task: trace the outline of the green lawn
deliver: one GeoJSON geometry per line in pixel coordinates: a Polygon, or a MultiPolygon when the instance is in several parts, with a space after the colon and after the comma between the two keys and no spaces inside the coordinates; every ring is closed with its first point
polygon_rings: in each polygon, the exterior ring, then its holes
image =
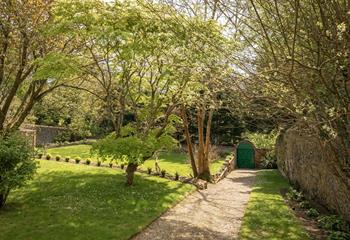
{"type": "Polygon", "coordinates": [[[23,188],[15,191],[10,194],[7,204],[0,212],[0,239],[32,240],[89,239],[100,240],[111,239],[127,239],[145,226],[167,209],[182,199],[193,190],[193,186],[156,177],[151,177],[146,175],[136,174],[134,187],[124,187],[125,176],[123,172],[119,170],[80,165],[76,165],[60,162],[40,160],[40,168],[35,179],[23,188]]]}
{"type": "Polygon", "coordinates": [[[59,155],[63,157],[67,157],[68,156],[72,158],[77,157],[79,157],[83,159],[89,158],[91,157],[90,154],[91,145],[72,145],[74,146],[69,146],[53,148],[48,149],[47,152],[51,154],[54,158],[57,155],[59,155]]]}
{"type": "Polygon", "coordinates": [[[263,170],[258,172],[257,178],[246,210],[240,232],[240,240],[258,240],[262,239],[277,240],[283,239],[294,240],[307,240],[309,238],[305,231],[293,214],[291,209],[286,205],[280,193],[280,189],[289,187],[288,182],[275,170],[263,170]]]}
{"type": "MultiPolygon", "coordinates": [[[[187,161],[187,155],[183,153],[164,153],[159,156],[158,163],[161,169],[165,169],[169,173],[174,175],[177,171],[181,176],[189,176],[192,172],[190,164],[187,161]]],[[[77,156],[83,159],[90,158],[90,153],[91,145],[75,145],[71,146],[52,148],[47,150],[54,158],[57,154],[63,157],[69,156],[73,158],[77,156]]],[[[211,173],[214,174],[218,172],[222,166],[225,160],[217,160],[211,164],[210,169],[211,167],[211,173]]],[[[139,167],[142,169],[147,170],[148,166],[155,170],[155,160],[151,160],[144,161],[146,162],[139,167]]],[[[93,162],[95,160],[93,156],[92,158],[93,162]]]]}

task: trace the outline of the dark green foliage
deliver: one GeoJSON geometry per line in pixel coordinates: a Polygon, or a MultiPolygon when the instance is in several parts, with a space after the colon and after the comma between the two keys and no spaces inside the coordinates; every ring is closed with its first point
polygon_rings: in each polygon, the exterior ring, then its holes
{"type": "Polygon", "coordinates": [[[176,171],[174,180],[177,180],[175,181],[179,180],[179,173],[177,172],[176,171]]]}
{"type": "Polygon", "coordinates": [[[110,169],[111,168],[113,167],[113,163],[111,161],[109,164],[110,169]]]}
{"type": "Polygon", "coordinates": [[[86,162],[87,165],[90,165],[91,164],[91,160],[89,159],[87,159],[86,162]]]}
{"type": "Polygon", "coordinates": [[[263,160],[263,162],[264,168],[271,169],[277,169],[277,159],[276,154],[274,150],[272,150],[268,152],[265,156],[263,160]]]}
{"type": "Polygon", "coordinates": [[[151,174],[152,172],[152,168],[148,167],[147,170],[148,174],[151,174]]]}
{"type": "MultiPolygon", "coordinates": [[[[215,111],[213,115],[212,126],[212,141],[214,144],[218,144],[229,145],[233,143],[237,142],[241,139],[241,135],[245,130],[245,128],[243,122],[236,116],[232,114],[229,110],[225,109],[220,109],[216,111],[215,111]]],[[[197,132],[192,132],[197,135],[199,133],[197,132]]]]}
{"type": "Polygon", "coordinates": [[[162,170],[161,171],[161,177],[165,177],[166,173],[166,170],[164,169],[162,170]]]}
{"type": "Polygon", "coordinates": [[[61,157],[62,156],[58,155],[55,157],[56,161],[60,161],[61,157]]]}
{"type": "Polygon", "coordinates": [[[350,240],[350,233],[343,232],[339,231],[333,231],[335,232],[330,232],[332,233],[328,236],[327,240],[350,240]]]}
{"type": "Polygon", "coordinates": [[[319,212],[315,209],[313,208],[311,208],[307,210],[306,213],[307,216],[313,218],[315,218],[319,216],[319,212]]]}
{"type": "MultiPolygon", "coordinates": [[[[241,135],[246,129],[244,125],[244,122],[240,120],[238,116],[236,116],[226,109],[222,108],[214,112],[212,121],[211,132],[212,130],[211,142],[216,145],[230,145],[237,142],[241,140],[241,135]]],[[[198,135],[197,122],[192,120],[196,118],[194,108],[189,111],[188,117],[191,119],[189,128],[191,135],[195,141],[198,139],[198,135]]]]}
{"type": "Polygon", "coordinates": [[[299,203],[299,207],[303,209],[309,209],[311,207],[309,201],[305,201],[307,200],[303,201],[299,203]]]}
{"type": "Polygon", "coordinates": [[[123,164],[120,165],[121,169],[124,169],[125,165],[123,164]]]}
{"type": "Polygon", "coordinates": [[[79,164],[81,160],[81,158],[80,157],[76,157],[75,160],[76,164],[79,164]]]}
{"type": "Polygon", "coordinates": [[[299,192],[295,189],[291,187],[289,191],[286,195],[289,200],[300,202],[304,200],[305,198],[303,194],[301,193],[303,192],[299,192]]]}
{"type": "Polygon", "coordinates": [[[101,166],[102,162],[101,161],[97,161],[97,166],[101,166]]]}
{"type": "Polygon", "coordinates": [[[50,160],[52,158],[51,154],[47,154],[46,156],[46,160],[50,160]]]}
{"type": "Polygon", "coordinates": [[[18,188],[24,185],[26,181],[32,178],[36,170],[36,164],[34,160],[34,155],[33,150],[29,144],[28,145],[27,139],[18,133],[11,133],[4,135],[0,135],[0,200],[0,208],[3,207],[11,190],[18,188]]]}
{"type": "Polygon", "coordinates": [[[68,155],[66,158],[65,156],[65,162],[69,162],[70,158],[68,155]]]}
{"type": "Polygon", "coordinates": [[[60,132],[57,136],[55,136],[54,142],[58,143],[62,143],[71,141],[71,132],[67,130],[67,131],[60,132]]]}
{"type": "Polygon", "coordinates": [[[346,221],[337,215],[330,215],[326,216],[323,216],[318,219],[318,226],[326,230],[333,231],[342,231],[346,232],[350,230],[348,225],[346,221]]]}
{"type": "Polygon", "coordinates": [[[42,159],[43,155],[43,153],[38,153],[37,156],[39,159],[42,159]]]}

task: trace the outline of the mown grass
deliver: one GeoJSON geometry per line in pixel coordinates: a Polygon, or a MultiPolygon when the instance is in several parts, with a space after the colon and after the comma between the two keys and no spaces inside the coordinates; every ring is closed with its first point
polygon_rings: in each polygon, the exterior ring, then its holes
{"type": "Polygon", "coordinates": [[[240,231],[240,240],[258,240],[262,239],[277,240],[283,239],[294,240],[306,240],[310,238],[293,214],[291,209],[286,205],[280,193],[281,189],[290,187],[288,183],[276,170],[263,170],[258,172],[255,185],[254,187],[247,207],[245,213],[240,231]]]}
{"type": "MultiPolygon", "coordinates": [[[[183,153],[163,153],[159,155],[158,164],[161,169],[165,169],[167,173],[174,175],[177,171],[181,176],[189,176],[193,173],[190,165],[187,160],[187,155],[183,153]]],[[[78,157],[85,159],[90,158],[94,161],[96,161],[96,156],[91,156],[90,151],[92,145],[76,145],[72,146],[69,146],[53,148],[47,150],[48,154],[49,152],[54,158],[57,154],[63,157],[70,156],[71,158],[78,157]]],[[[218,160],[211,163],[210,169],[212,174],[214,174],[218,172],[222,166],[225,160],[218,160]]],[[[144,164],[140,166],[141,169],[146,170],[151,167],[154,172],[155,170],[155,159],[148,159],[144,164]]]]}
{"type": "Polygon", "coordinates": [[[48,149],[47,152],[51,154],[53,157],[57,155],[59,155],[63,157],[67,157],[68,156],[72,158],[77,157],[84,159],[92,157],[92,158],[96,159],[92,156],[91,155],[90,151],[91,149],[91,145],[85,145],[81,144],[83,145],[77,145],[61,147],[53,148],[48,149]]]}
{"type": "Polygon", "coordinates": [[[185,197],[194,187],[190,185],[136,173],[135,186],[129,187],[124,186],[124,173],[120,170],[68,164],[60,162],[40,160],[40,168],[34,180],[23,188],[12,192],[4,209],[0,210],[0,239],[8,239],[25,240],[32,239],[39,240],[74,239],[78,240],[85,239],[103,240],[108,239],[127,239],[134,234],[139,231],[167,209],[185,197]]]}

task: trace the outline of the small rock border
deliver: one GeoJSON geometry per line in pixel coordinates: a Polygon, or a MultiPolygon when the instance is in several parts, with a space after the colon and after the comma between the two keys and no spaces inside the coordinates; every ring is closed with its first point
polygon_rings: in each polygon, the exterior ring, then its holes
{"type": "Polygon", "coordinates": [[[220,169],[218,173],[212,176],[213,178],[213,183],[215,184],[219,182],[227,176],[234,168],[233,169],[234,156],[229,156],[231,157],[226,160],[225,161],[222,168],[220,169]]]}
{"type": "MultiPolygon", "coordinates": [[[[154,172],[150,173],[146,170],[141,169],[137,169],[136,172],[149,175],[150,176],[154,176],[162,178],[173,181],[177,181],[184,183],[196,185],[194,179],[195,181],[195,179],[191,177],[180,176],[179,175],[178,180],[176,180],[176,176],[166,173],[163,177],[161,173],[154,172]]],[[[37,156],[36,158],[41,160],[52,161],[56,161],[73,164],[80,164],[88,166],[92,166],[106,168],[117,168],[122,170],[125,171],[126,166],[122,167],[119,165],[113,164],[111,167],[108,163],[107,165],[102,163],[99,166],[96,162],[92,162],[88,165],[86,160],[82,160],[77,163],[74,158],[69,159],[69,161],[60,161],[65,158],[58,160],[57,161],[55,157],[51,157],[50,159],[46,159],[44,155],[40,158],[37,156]]]]}

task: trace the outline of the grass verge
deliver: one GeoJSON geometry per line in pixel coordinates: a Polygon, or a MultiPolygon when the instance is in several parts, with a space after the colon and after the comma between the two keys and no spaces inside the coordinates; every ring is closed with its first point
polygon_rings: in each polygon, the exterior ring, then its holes
{"type": "Polygon", "coordinates": [[[283,178],[277,170],[263,170],[258,172],[255,185],[254,187],[247,207],[245,213],[240,231],[240,240],[258,240],[262,239],[277,240],[283,239],[294,240],[305,240],[310,239],[308,235],[284,201],[284,200],[280,194],[280,190],[284,188],[288,188],[289,186],[288,182],[283,178]]]}

